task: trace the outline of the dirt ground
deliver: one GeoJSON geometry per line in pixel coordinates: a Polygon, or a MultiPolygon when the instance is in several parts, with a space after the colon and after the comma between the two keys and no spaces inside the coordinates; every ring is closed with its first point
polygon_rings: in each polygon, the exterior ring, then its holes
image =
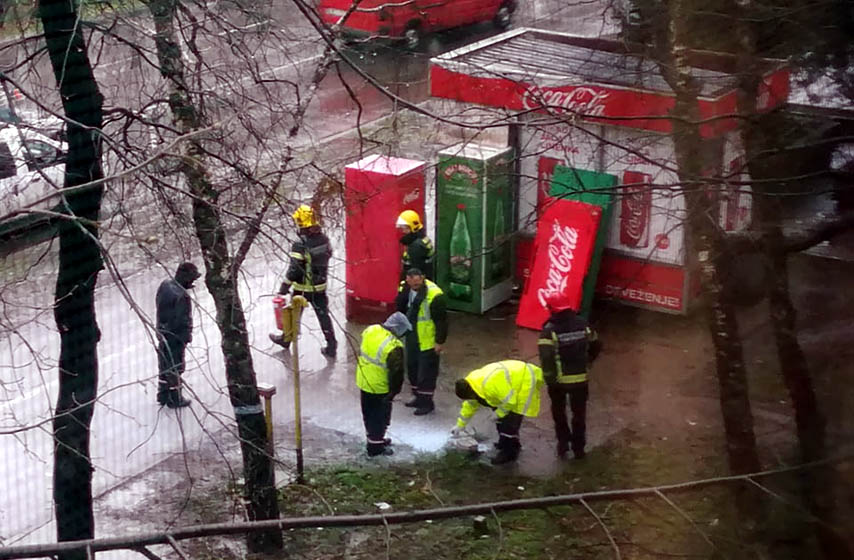
{"type": "MultiPolygon", "coordinates": [[[[588,419],[588,459],[563,463],[554,457],[554,441],[546,399],[540,417],[522,425],[523,452],[518,464],[507,468],[489,468],[483,459],[456,464],[448,480],[426,477],[438,502],[466,503],[512,497],[516,487],[527,498],[540,487],[549,492],[587,491],[678,482],[728,474],[712,348],[701,314],[673,316],[602,302],[595,309],[595,324],[606,347],[593,369],[588,419]],[[462,469],[500,486],[451,484],[462,469]]],[[[239,453],[235,439],[223,433],[218,445],[175,456],[99,500],[97,518],[102,536],[241,519],[239,453]]],[[[854,303],[848,292],[854,263],[800,255],[791,259],[793,292],[799,312],[799,336],[809,360],[817,396],[828,421],[829,450],[836,456],[850,455],[854,418],[851,408],[854,386],[850,383],[854,353],[851,334],[854,303]]],[[[757,439],[764,468],[771,469],[798,463],[793,415],[786,391],[780,380],[769,326],[767,306],[764,302],[742,312],[741,323],[757,439]]],[[[381,475],[411,469],[418,473],[430,461],[441,461],[442,454],[422,453],[400,442],[392,459],[368,460],[363,454],[363,439],[309,422],[304,427],[309,486],[293,485],[292,424],[275,426],[279,465],[276,482],[298,507],[284,510],[290,515],[306,514],[312,508],[292,493],[332,492],[322,484],[324,469],[351,469],[381,475]]],[[[514,327],[515,306],[507,303],[481,317],[453,314],[453,336],[447,345],[438,396],[438,411],[449,428],[458,405],[452,394],[452,379],[481,364],[503,358],[534,359],[537,333],[514,327]]],[[[854,462],[843,462],[835,466],[841,530],[854,535],[850,512],[854,510],[854,462]]],[[[371,539],[355,531],[334,537],[352,544],[315,554],[294,544],[309,542],[303,537],[292,537],[289,546],[295,557],[316,558],[358,557],[354,551],[371,539]]],[[[241,539],[209,539],[189,545],[193,558],[245,556],[241,539]]],[[[699,543],[666,554],[715,557],[699,543]]],[[[811,545],[802,543],[784,554],[768,544],[776,558],[800,558],[811,545]]],[[[625,529],[639,548],[624,557],[646,557],[637,541],[644,532],[633,525],[625,529]]],[[[802,518],[791,539],[807,541],[802,518]]],[[[372,513],[377,510],[369,500],[354,512],[372,513]]],[[[652,545],[663,537],[660,531],[644,535],[652,545]]],[[[178,557],[166,547],[152,548],[164,557],[178,557]]],[[[392,436],[404,410],[398,406],[391,431],[392,436]]],[[[394,504],[398,507],[424,506],[418,500],[394,504]]],[[[132,557],[119,552],[102,555],[109,558],[132,557]]],[[[493,438],[487,420],[481,432],[493,438]]],[[[347,330],[356,334],[360,327],[350,324],[347,330]]],[[[591,552],[570,557],[599,557],[591,552]]],[[[551,556],[548,550],[538,550],[538,555],[551,556]]],[[[437,473],[448,466],[434,464],[437,473]]]]}

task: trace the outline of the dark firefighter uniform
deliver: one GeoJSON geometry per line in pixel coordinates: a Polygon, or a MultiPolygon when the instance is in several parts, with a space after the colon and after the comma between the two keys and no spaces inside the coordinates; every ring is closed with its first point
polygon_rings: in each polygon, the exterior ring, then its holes
{"type": "Polygon", "coordinates": [[[517,459],[520,450],[519,431],[523,417],[537,417],[540,409],[540,393],[543,383],[543,371],[536,365],[517,360],[506,360],[498,362],[491,363],[471,372],[463,379],[458,381],[455,388],[457,396],[464,399],[453,434],[464,429],[481,405],[487,406],[495,411],[497,418],[497,429],[499,437],[497,447],[499,452],[492,460],[492,464],[503,464],[517,459]]]}
{"type": "Polygon", "coordinates": [[[174,278],[163,281],[156,292],[156,324],[159,341],[158,350],[158,364],[159,374],[157,400],[159,404],[174,408],[186,406],[191,402],[181,396],[181,377],[185,368],[185,347],[192,339],[192,331],[193,327],[191,301],[188,291],[200,274],[194,264],[186,262],[178,266],[174,278]]]}
{"type": "Polygon", "coordinates": [[[434,257],[435,253],[432,241],[428,238],[424,229],[415,232],[411,232],[405,235],[400,239],[400,243],[405,247],[401,257],[402,263],[400,280],[404,282],[406,275],[406,271],[416,268],[422,271],[426,279],[434,280],[434,257]]]}
{"type": "Polygon", "coordinates": [[[589,327],[587,321],[578,315],[571,309],[565,309],[553,313],[544,325],[538,340],[539,355],[551,403],[551,409],[557,441],[557,455],[564,456],[571,446],[575,458],[581,458],[585,455],[586,433],[586,405],[588,397],[588,363],[593,361],[601,349],[601,345],[594,330],[589,327]],[[572,413],[571,430],[566,415],[567,399],[572,413]]]}
{"type": "Polygon", "coordinates": [[[403,343],[398,339],[412,328],[403,313],[394,313],[382,325],[374,324],[363,330],[356,372],[356,383],[361,393],[361,409],[366,432],[367,444],[367,452],[368,456],[391,455],[390,440],[385,437],[391,418],[393,399],[400,391],[403,382],[404,354],[403,343]]]}
{"type": "Polygon", "coordinates": [[[424,278],[420,270],[410,269],[407,274],[407,280],[401,283],[396,302],[397,310],[405,314],[415,330],[405,338],[407,376],[411,386],[414,398],[404,405],[415,408],[414,415],[426,415],[434,410],[433,397],[439,371],[440,355],[438,351],[445,342],[448,334],[447,308],[443,291],[433,282],[424,278]],[[415,290],[410,283],[414,278],[419,284],[415,290]]]}
{"type": "MultiPolygon", "coordinates": [[[[292,287],[294,295],[302,295],[312,305],[327,344],[322,350],[323,355],[334,357],[337,351],[337,343],[331,318],[329,313],[326,287],[328,268],[332,253],[332,248],[328,238],[321,230],[315,219],[313,210],[305,205],[301,205],[293,215],[298,228],[298,239],[292,246],[289,254],[290,264],[279,290],[279,294],[287,294],[292,287]]],[[[281,335],[270,335],[272,341],[284,347],[289,345],[282,340],[281,335]]]]}
{"type": "Polygon", "coordinates": [[[418,213],[413,210],[409,209],[400,213],[396,225],[402,234],[400,241],[404,248],[401,259],[402,263],[400,278],[401,282],[405,280],[407,271],[414,269],[420,270],[427,279],[434,280],[434,257],[435,253],[432,241],[427,237],[424,225],[418,213]]]}

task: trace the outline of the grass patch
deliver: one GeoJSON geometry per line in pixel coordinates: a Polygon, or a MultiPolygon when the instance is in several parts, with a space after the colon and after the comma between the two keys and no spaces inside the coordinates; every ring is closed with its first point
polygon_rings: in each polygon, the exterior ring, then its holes
{"type": "MultiPolygon", "coordinates": [[[[609,444],[592,451],[583,462],[571,462],[556,477],[539,479],[523,477],[504,469],[495,469],[457,453],[425,458],[408,465],[334,466],[308,470],[306,486],[292,485],[281,490],[281,512],[286,516],[377,513],[376,502],[387,502],[395,512],[453,505],[672,483],[722,474],[726,469],[724,460],[710,445],[706,455],[685,460],[685,451],[667,442],[642,442],[629,430],[615,437],[609,444]]],[[[433,560],[449,558],[482,559],[509,558],[614,558],[613,547],[596,519],[580,505],[503,513],[486,518],[487,534],[480,534],[470,517],[385,527],[290,531],[287,554],[309,559],[381,557],[433,560]]],[[[778,503],[767,503],[766,523],[753,530],[738,521],[729,486],[668,495],[681,512],[654,496],[628,501],[590,502],[620,548],[623,558],[755,558],[759,553],[773,550],[776,558],[807,558],[814,549],[804,540],[803,519],[778,503]]]]}

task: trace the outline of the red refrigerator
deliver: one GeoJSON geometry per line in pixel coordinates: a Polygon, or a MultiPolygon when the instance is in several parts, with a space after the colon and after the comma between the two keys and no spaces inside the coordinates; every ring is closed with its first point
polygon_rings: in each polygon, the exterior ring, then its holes
{"type": "Polygon", "coordinates": [[[394,310],[394,300],[399,284],[401,249],[395,223],[400,212],[407,209],[415,210],[424,220],[425,192],[425,162],[378,155],[370,155],[345,167],[346,239],[346,319],[362,323],[382,321],[394,310]]]}

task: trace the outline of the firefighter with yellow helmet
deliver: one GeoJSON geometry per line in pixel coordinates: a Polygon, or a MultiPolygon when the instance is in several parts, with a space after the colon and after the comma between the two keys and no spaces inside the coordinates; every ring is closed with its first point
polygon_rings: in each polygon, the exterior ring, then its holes
{"type": "Polygon", "coordinates": [[[408,270],[415,268],[421,270],[428,280],[434,280],[434,260],[435,250],[432,242],[426,234],[422,221],[418,213],[412,210],[405,210],[399,215],[396,225],[401,234],[400,243],[405,247],[401,258],[402,264],[399,281],[404,281],[408,270]]]}
{"type": "MultiPolygon", "coordinates": [[[[328,238],[322,231],[314,210],[309,206],[304,204],[299,206],[293,214],[293,218],[298,229],[298,239],[293,244],[289,253],[290,261],[285,278],[279,289],[280,295],[286,295],[292,287],[294,295],[302,295],[313,307],[327,344],[321,351],[327,357],[336,357],[337,345],[333,326],[328,307],[328,299],[326,291],[328,268],[332,253],[332,248],[328,238]]],[[[271,341],[287,349],[290,343],[285,341],[281,333],[270,333],[271,341]]]]}

